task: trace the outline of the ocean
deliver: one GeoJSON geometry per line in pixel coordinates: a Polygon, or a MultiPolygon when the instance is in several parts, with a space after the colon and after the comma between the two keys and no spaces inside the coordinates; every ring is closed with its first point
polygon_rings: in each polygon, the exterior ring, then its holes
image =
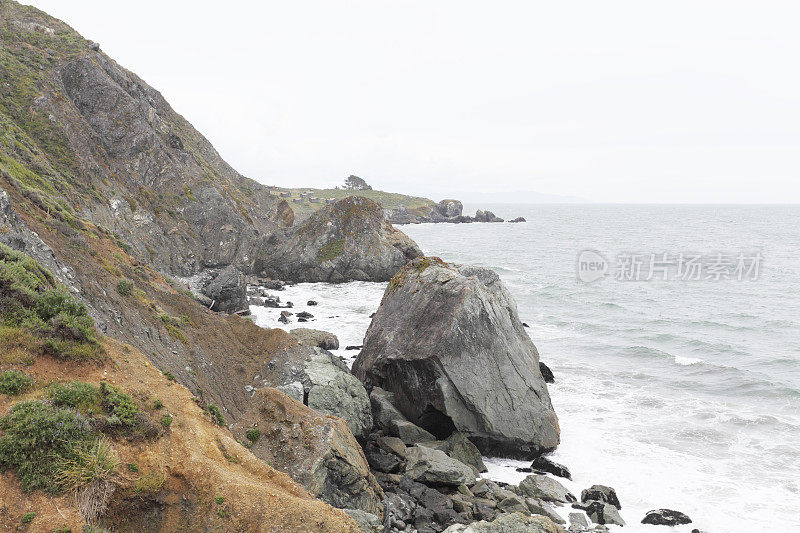
{"type": "MultiPolygon", "coordinates": [[[[576,494],[594,483],[616,488],[628,532],[661,530],[638,524],[649,509],[670,508],[689,514],[694,523],[671,530],[684,533],[696,528],[709,533],[800,531],[800,274],[800,206],[534,205],[483,205],[502,218],[525,217],[528,222],[517,224],[426,224],[400,227],[428,254],[450,261],[494,268],[510,290],[542,360],[553,370],[557,382],[548,386],[561,428],[561,444],[551,458],[571,468],[573,482],[561,480],[576,494]]],[[[344,349],[346,345],[360,345],[372,314],[378,307],[385,283],[350,283],[341,285],[301,284],[276,294],[315,314],[315,320],[304,325],[337,333],[342,344],[337,353],[351,361],[358,351],[344,349]],[[316,299],[320,305],[306,308],[307,299],[316,299]]],[[[526,463],[487,458],[488,477],[517,484],[525,476],[514,469],[526,463]]],[[[256,322],[265,327],[279,327],[276,310],[252,307],[256,322]]]]}

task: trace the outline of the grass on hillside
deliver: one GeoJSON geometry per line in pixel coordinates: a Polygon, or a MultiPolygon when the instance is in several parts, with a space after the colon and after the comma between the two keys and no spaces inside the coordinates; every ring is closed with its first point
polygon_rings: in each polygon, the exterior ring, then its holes
{"type": "Polygon", "coordinates": [[[395,209],[403,205],[407,207],[409,211],[426,210],[437,203],[427,198],[375,190],[366,190],[358,191],[354,190],[336,189],[292,188],[287,189],[272,190],[272,194],[277,195],[281,192],[291,192],[291,197],[285,198],[293,209],[298,220],[305,219],[319,209],[326,205],[325,200],[329,198],[340,199],[350,196],[360,196],[368,198],[380,204],[385,209],[395,209]],[[301,199],[300,194],[310,192],[311,196],[320,199],[321,203],[311,203],[308,198],[301,199]],[[293,200],[302,200],[300,204],[293,200]]]}

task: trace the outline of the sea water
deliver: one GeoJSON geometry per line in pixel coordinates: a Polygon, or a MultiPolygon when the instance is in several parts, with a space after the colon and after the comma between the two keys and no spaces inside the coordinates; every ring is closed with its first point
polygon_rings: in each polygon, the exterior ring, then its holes
{"type": "MultiPolygon", "coordinates": [[[[561,480],[575,493],[595,483],[615,487],[628,525],[620,531],[658,531],[666,528],[638,524],[649,509],[672,508],[690,515],[693,524],[672,529],[684,533],[695,527],[708,532],[800,532],[800,206],[736,206],[500,205],[487,207],[503,218],[526,217],[527,223],[429,224],[400,227],[427,253],[450,261],[490,267],[500,275],[517,302],[519,312],[544,362],[552,368],[557,382],[548,386],[561,428],[561,444],[551,458],[570,467],[574,481],[561,480]],[[592,282],[582,281],[578,259],[587,250],[606,261],[607,274],[592,282]],[[699,256],[704,266],[699,279],[678,275],[677,262],[699,256]],[[737,276],[736,264],[743,257],[758,270],[737,276]],[[726,276],[713,273],[720,256],[730,261],[726,276]],[[649,270],[665,258],[675,263],[674,269],[649,270]],[[623,267],[640,261],[638,276],[623,267]]],[[[379,305],[386,284],[352,283],[339,285],[301,284],[275,294],[316,315],[311,323],[278,324],[278,310],[252,306],[256,322],[263,327],[311,327],[336,332],[342,345],[337,353],[351,362],[357,351],[344,349],[346,345],[360,345],[373,313],[379,305]],[[306,307],[309,299],[318,300],[319,306],[306,307]]],[[[525,462],[486,458],[490,478],[518,484],[526,475],[515,470],[525,462]]]]}

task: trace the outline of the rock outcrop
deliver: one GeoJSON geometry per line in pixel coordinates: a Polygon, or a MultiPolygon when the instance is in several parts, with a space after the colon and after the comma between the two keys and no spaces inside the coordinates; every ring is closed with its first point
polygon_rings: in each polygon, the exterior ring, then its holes
{"type": "Polygon", "coordinates": [[[265,388],[257,391],[252,403],[252,409],[238,420],[234,433],[240,440],[246,441],[246,431],[250,428],[259,428],[261,436],[252,446],[253,453],[277,469],[287,473],[315,496],[338,508],[359,509],[381,517],[383,493],[371,473],[361,448],[343,420],[320,414],[275,389],[265,388]]]}
{"type": "Polygon", "coordinates": [[[359,438],[366,436],[373,427],[372,411],[367,393],[360,381],[351,374],[343,360],[320,348],[305,346],[299,346],[287,350],[275,357],[265,366],[259,386],[271,386],[279,389],[318,412],[339,417],[345,421],[353,435],[359,438]]]}
{"type": "Polygon", "coordinates": [[[340,282],[352,280],[371,281],[387,281],[410,260],[423,254],[414,242],[384,219],[381,207],[373,201],[360,196],[351,196],[322,208],[293,230],[272,249],[263,254],[256,263],[256,271],[269,277],[300,282],[340,282]]]}
{"type": "Polygon", "coordinates": [[[229,313],[233,313],[247,308],[248,304],[245,277],[236,267],[230,265],[225,268],[202,290],[203,294],[211,300],[211,308],[215,311],[229,313]]]}
{"type": "Polygon", "coordinates": [[[641,522],[643,524],[673,526],[687,524],[693,521],[685,514],[678,511],[667,509],[658,509],[649,511],[641,522]]]}
{"type": "Polygon", "coordinates": [[[339,348],[339,341],[336,335],[325,331],[307,328],[297,328],[290,330],[290,334],[298,339],[301,344],[308,346],[318,347],[327,350],[335,350],[339,348]]]}
{"type": "Polygon", "coordinates": [[[485,269],[445,263],[437,258],[419,258],[410,263],[392,279],[365,337],[364,346],[353,366],[353,372],[370,389],[377,386],[391,393],[394,405],[409,420],[442,439],[459,430],[484,453],[529,458],[554,449],[559,441],[558,423],[538,363],[538,353],[519,320],[515,303],[495,272],[485,269]]]}

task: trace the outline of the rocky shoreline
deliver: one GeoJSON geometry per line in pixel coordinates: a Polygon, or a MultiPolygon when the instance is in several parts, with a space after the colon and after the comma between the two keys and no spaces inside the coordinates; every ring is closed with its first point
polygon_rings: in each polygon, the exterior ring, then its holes
{"type": "MultiPolygon", "coordinates": [[[[396,225],[428,223],[451,223],[455,224],[466,223],[497,223],[506,221],[488,210],[477,210],[475,216],[463,215],[463,203],[457,200],[446,199],[429,208],[410,210],[404,206],[393,209],[384,209],[384,215],[389,222],[396,225]]],[[[508,221],[514,223],[526,222],[525,218],[518,217],[508,221]]]]}
{"type": "MultiPolygon", "coordinates": [[[[415,324],[415,305],[428,311],[426,333],[454,331],[459,328],[447,325],[445,317],[470,321],[467,309],[485,309],[486,305],[508,306],[508,311],[488,311],[489,316],[509,316],[509,324],[484,323],[486,338],[529,339],[513,309],[513,303],[495,273],[486,270],[444,263],[432,257],[413,260],[390,282],[350,372],[344,360],[323,349],[323,345],[339,347],[335,334],[293,325],[304,317],[289,315],[287,327],[305,347],[305,361],[294,356],[292,365],[279,358],[269,365],[293,370],[268,373],[270,378],[260,385],[271,386],[320,412],[343,418],[356,436],[372,475],[382,492],[382,515],[362,509],[350,510],[364,532],[387,533],[413,532],[424,533],[609,531],[609,527],[626,525],[615,489],[600,484],[584,488],[579,495],[571,493],[557,478],[571,479],[570,469],[547,458],[546,448],[522,453],[506,447],[486,446],[486,439],[477,438],[469,424],[459,418],[451,400],[432,397],[430,383],[441,383],[441,379],[422,372],[425,353],[441,354],[443,347],[420,342],[431,335],[419,335],[420,324],[415,324]],[[505,449],[504,456],[528,456],[533,462],[518,471],[528,474],[520,483],[511,484],[489,479],[483,456],[496,453],[505,449]],[[446,286],[453,308],[432,310],[428,300],[447,306],[439,287],[446,286]],[[437,416],[413,406],[435,404],[448,407],[437,416]],[[381,386],[392,388],[413,401],[406,401],[381,386]],[[398,344],[397,352],[386,343],[386,338],[398,344]],[[414,361],[409,368],[398,356],[414,361]],[[451,419],[445,429],[440,416],[451,419]],[[380,367],[380,372],[367,372],[366,368],[380,367]],[[480,295],[480,287],[492,294],[480,295]],[[322,404],[316,398],[327,398],[322,404]]],[[[642,524],[686,524],[692,521],[680,512],[656,509],[640,519],[642,524]]],[[[281,300],[278,292],[261,287],[250,288],[254,306],[281,300]]],[[[474,334],[468,346],[448,344],[447,332],[439,336],[444,345],[463,354],[478,345],[481,332],[472,321],[474,334]]],[[[454,397],[469,396],[477,385],[463,382],[460,388],[452,389],[459,381],[447,376],[448,388],[454,397]]],[[[484,377],[480,390],[494,390],[507,384],[485,385],[492,382],[484,377]]],[[[447,362],[434,357],[434,367],[447,373],[447,362]]],[[[532,343],[528,349],[515,348],[512,353],[536,353],[532,343]]],[[[528,378],[544,384],[544,374],[528,378]]],[[[535,368],[547,368],[535,355],[535,368]]],[[[335,310],[315,307],[315,312],[329,313],[335,310]]],[[[471,404],[472,415],[479,411],[471,404]]],[[[485,362],[476,363],[485,369],[485,362]]]]}

